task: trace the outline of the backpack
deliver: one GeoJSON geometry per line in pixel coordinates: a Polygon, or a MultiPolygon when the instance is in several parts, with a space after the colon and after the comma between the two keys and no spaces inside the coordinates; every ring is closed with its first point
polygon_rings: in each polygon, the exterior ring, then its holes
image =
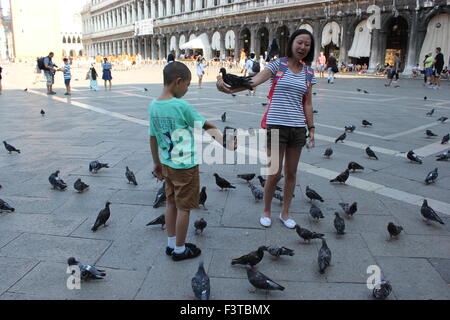
{"type": "Polygon", "coordinates": [[[256,61],[253,61],[252,70],[252,72],[257,73],[259,73],[261,68],[260,67],[260,63],[256,61]]]}
{"type": "MultiPolygon", "coordinates": [[[[264,130],[266,127],[266,122],[272,101],[273,96],[276,84],[283,77],[285,73],[288,69],[288,58],[280,58],[280,64],[276,74],[275,74],[269,94],[268,98],[269,98],[270,102],[261,122],[261,126],[264,130]]],[[[314,70],[310,67],[306,66],[306,64],[303,64],[303,67],[307,69],[305,70],[306,76],[306,81],[307,89],[311,89],[311,82],[313,78],[314,74],[314,70]]],[[[303,107],[306,100],[307,94],[303,95],[303,107]]]]}
{"type": "Polygon", "coordinates": [[[45,68],[45,62],[44,64],[45,57],[41,57],[37,59],[37,67],[41,70],[47,70],[46,66],[45,68]]]}

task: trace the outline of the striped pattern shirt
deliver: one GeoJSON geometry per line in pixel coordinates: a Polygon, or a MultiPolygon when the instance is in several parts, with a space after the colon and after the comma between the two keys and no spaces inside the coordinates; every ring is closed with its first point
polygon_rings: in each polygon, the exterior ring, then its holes
{"type": "Polygon", "coordinates": [[[65,64],[63,68],[64,72],[64,79],[66,80],[71,79],[70,65],[68,63],[66,66],[65,64]]]}
{"type": "MultiPolygon", "coordinates": [[[[306,127],[306,119],[303,110],[303,95],[307,92],[306,75],[306,68],[303,68],[301,72],[297,74],[294,73],[288,68],[284,75],[276,84],[266,123],[270,125],[278,125],[292,127],[306,127]]],[[[267,68],[272,71],[272,82],[276,73],[279,69],[280,64],[280,60],[278,59],[267,64],[267,68]]],[[[311,85],[316,85],[316,79],[314,75],[312,78],[311,85]]]]}

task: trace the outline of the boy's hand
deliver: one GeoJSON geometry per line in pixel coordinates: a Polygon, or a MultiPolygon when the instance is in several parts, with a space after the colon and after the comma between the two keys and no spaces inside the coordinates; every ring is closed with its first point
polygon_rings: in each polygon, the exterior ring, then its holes
{"type": "Polygon", "coordinates": [[[162,165],[160,164],[155,164],[154,166],[154,170],[152,172],[153,176],[157,178],[158,181],[163,181],[164,179],[162,173],[162,165]]]}

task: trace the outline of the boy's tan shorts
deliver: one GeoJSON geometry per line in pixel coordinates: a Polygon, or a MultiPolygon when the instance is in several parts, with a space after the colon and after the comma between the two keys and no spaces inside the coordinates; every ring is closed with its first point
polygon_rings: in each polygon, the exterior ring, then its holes
{"type": "Polygon", "coordinates": [[[199,174],[199,165],[189,169],[175,169],[165,165],[162,165],[162,174],[166,183],[165,189],[166,193],[167,201],[175,202],[177,209],[185,210],[187,211],[198,208],[199,204],[200,181],[199,174]]]}

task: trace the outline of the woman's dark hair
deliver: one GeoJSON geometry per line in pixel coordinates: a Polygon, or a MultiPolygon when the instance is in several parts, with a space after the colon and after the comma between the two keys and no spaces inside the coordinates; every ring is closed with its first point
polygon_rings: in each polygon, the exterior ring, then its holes
{"type": "Polygon", "coordinates": [[[108,60],[105,56],[104,59],[105,62],[108,61],[108,60]]]}
{"type": "Polygon", "coordinates": [[[297,36],[305,34],[310,36],[311,42],[310,50],[307,56],[303,59],[305,63],[312,63],[314,60],[314,55],[315,47],[314,38],[312,34],[308,30],[304,29],[299,29],[292,34],[288,42],[287,53],[287,57],[291,57],[293,56],[292,47],[294,41],[297,36]]]}

